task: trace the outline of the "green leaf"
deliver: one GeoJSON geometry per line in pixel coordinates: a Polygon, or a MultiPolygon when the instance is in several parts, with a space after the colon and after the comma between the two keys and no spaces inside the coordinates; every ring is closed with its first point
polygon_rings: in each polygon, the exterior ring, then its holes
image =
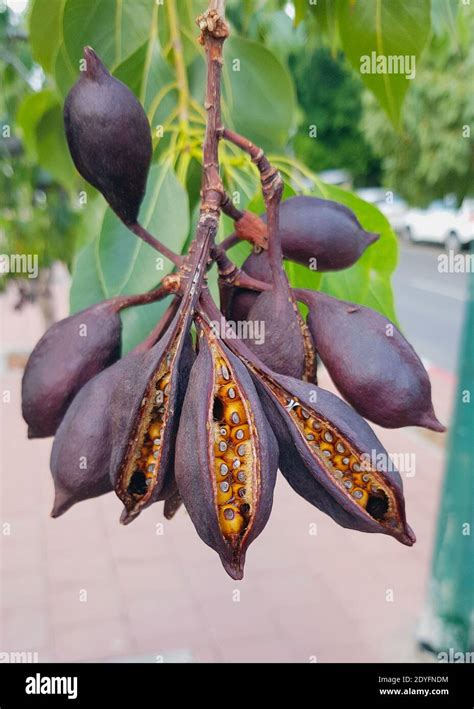
{"type": "Polygon", "coordinates": [[[294,22],[295,27],[298,27],[301,22],[305,19],[306,13],[308,6],[307,0],[294,0],[295,13],[294,22]]]}
{"type": "MultiPolygon", "coordinates": [[[[193,0],[173,0],[177,7],[178,21],[178,27],[184,60],[187,66],[193,61],[200,52],[197,40],[199,32],[194,19],[205,10],[205,3],[201,2],[193,3],[193,0]]],[[[158,6],[159,8],[159,35],[161,46],[171,48],[169,9],[169,2],[164,2],[158,6]]]]}
{"type": "MultiPolygon", "coordinates": [[[[171,270],[172,265],[156,251],[129,232],[109,208],[105,212],[99,235],[79,253],[74,271],[70,297],[71,309],[75,312],[101,300],[122,294],[143,293],[155,287],[164,275],[171,270]]],[[[141,211],[141,223],[158,239],[179,253],[187,236],[189,227],[189,211],[187,195],[171,169],[165,165],[154,165],[150,172],[145,199],[141,211]]],[[[155,322],[167,305],[161,302],[148,309],[140,307],[137,315],[124,314],[124,341],[127,349],[133,347],[146,329],[150,318],[155,322]]]]}
{"type": "Polygon", "coordinates": [[[29,38],[32,51],[33,57],[43,68],[46,73],[51,73],[54,66],[54,58],[60,44],[62,35],[61,28],[62,10],[65,0],[34,0],[30,10],[29,23],[29,38]]]}
{"type": "Polygon", "coordinates": [[[18,108],[17,119],[17,125],[21,128],[23,143],[30,154],[34,159],[37,159],[37,124],[48,110],[57,105],[59,106],[57,96],[50,90],[46,89],[39,92],[26,95],[18,108]]]}
{"type": "Polygon", "coordinates": [[[399,127],[402,102],[410,84],[409,76],[416,74],[416,62],[429,36],[430,30],[430,0],[362,0],[340,0],[338,6],[339,29],[343,48],[350,62],[359,73],[366,86],[372,91],[396,127],[399,127]]]}
{"type": "MultiPolygon", "coordinates": [[[[230,37],[224,46],[223,91],[223,104],[222,109],[224,124],[247,137],[265,150],[279,149],[285,146],[294,120],[295,98],[292,80],[287,70],[280,62],[273,53],[259,43],[237,37],[230,37]]],[[[190,83],[193,94],[199,102],[203,100],[205,81],[205,64],[202,56],[190,67],[190,83]]]]}
{"type": "Polygon", "coordinates": [[[305,0],[307,20],[309,20],[307,30],[310,39],[315,41],[318,47],[321,43],[321,33],[326,37],[333,55],[335,55],[339,45],[338,20],[337,11],[338,13],[338,0],[318,0],[316,4],[310,4],[305,0]]]}
{"type": "Polygon", "coordinates": [[[114,76],[123,82],[134,92],[146,110],[151,125],[154,126],[163,124],[177,104],[177,91],[170,88],[175,79],[174,74],[168,63],[162,58],[159,44],[156,38],[152,38],[118,66],[114,72],[114,76]]]}
{"type": "Polygon", "coordinates": [[[64,130],[62,109],[58,104],[47,111],[39,120],[36,127],[36,140],[38,159],[40,165],[62,184],[72,189],[76,186],[77,180],[77,173],[69,153],[64,130]]]}
{"type": "Polygon", "coordinates": [[[432,0],[431,11],[431,20],[434,33],[438,35],[443,35],[446,31],[453,39],[457,40],[457,19],[459,4],[459,0],[432,0]]]}
{"type": "Polygon", "coordinates": [[[121,0],[66,0],[63,18],[63,43],[57,56],[55,69],[57,82],[63,94],[77,77],[79,70],[79,62],[82,57],[84,46],[89,45],[95,48],[102,60],[111,71],[145,43],[151,34],[156,33],[157,4],[148,0],[135,0],[128,2],[121,0]]]}
{"type": "Polygon", "coordinates": [[[289,265],[287,270],[291,284],[295,287],[303,288],[318,289],[338,298],[370,307],[378,311],[396,323],[397,319],[395,314],[391,284],[391,276],[397,265],[398,245],[397,238],[384,215],[375,207],[352,193],[334,186],[320,183],[319,188],[312,193],[316,196],[333,200],[345,205],[353,211],[364,229],[381,234],[379,240],[367,248],[361,258],[350,268],[340,271],[324,273],[315,273],[304,267],[293,264],[289,265]]]}
{"type": "Polygon", "coordinates": [[[74,313],[101,301],[105,299],[105,294],[101,282],[97,276],[98,272],[96,238],[83,247],[76,258],[73,270],[73,276],[69,296],[71,313],[74,313]]]}
{"type": "Polygon", "coordinates": [[[233,126],[236,131],[246,136],[265,150],[282,147],[287,143],[289,133],[293,123],[295,107],[295,98],[292,80],[287,70],[269,49],[256,42],[232,36],[224,46],[223,92],[224,100],[223,114],[227,124],[233,126]]]}
{"type": "Polygon", "coordinates": [[[121,312],[122,324],[122,356],[133,349],[136,345],[144,340],[153,329],[160,319],[171,302],[171,297],[168,297],[162,301],[141,306],[129,308],[121,312]]]}

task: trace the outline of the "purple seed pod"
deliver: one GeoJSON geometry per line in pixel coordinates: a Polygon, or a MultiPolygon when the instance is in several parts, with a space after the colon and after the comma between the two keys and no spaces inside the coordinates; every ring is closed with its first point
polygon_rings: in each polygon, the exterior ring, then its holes
{"type": "Polygon", "coordinates": [[[89,381],[75,397],[58,430],[53,446],[51,466],[56,492],[53,516],[58,516],[78,501],[99,495],[114,489],[126,507],[121,520],[126,523],[133,520],[143,508],[160,499],[166,499],[177,491],[173,473],[173,452],[181,405],[194,354],[190,337],[183,326],[183,312],[179,312],[159,342],[146,351],[135,350],[89,381]]]}
{"type": "Polygon", "coordinates": [[[392,322],[377,312],[363,306],[345,302],[316,291],[298,290],[295,295],[309,306],[308,326],[316,341],[318,352],[332,379],[343,396],[361,415],[377,424],[387,428],[396,428],[406,426],[421,426],[440,432],[445,431],[445,427],[436,419],[431,399],[431,386],[428,375],[415,351],[392,322]]]}
{"type": "Polygon", "coordinates": [[[142,509],[159,500],[168,498],[176,489],[173,474],[175,443],[182,403],[194,357],[194,352],[188,326],[183,319],[181,310],[162,338],[142,358],[138,371],[132,370],[130,376],[124,377],[112,396],[111,410],[113,414],[111,442],[110,477],[118,496],[125,505],[120,522],[127,524],[135,519],[142,509]]]}
{"type": "Polygon", "coordinates": [[[291,486],[305,499],[329,515],[341,526],[365,532],[378,532],[392,536],[402,543],[411,546],[416,538],[406,522],[402,484],[399,473],[394,469],[388,454],[367,423],[351,407],[334,395],[314,385],[271,373],[267,370],[255,370],[254,375],[266,413],[279,442],[280,455],[279,467],[291,486]]]}
{"type": "Polygon", "coordinates": [[[141,202],[145,193],[147,178],[152,156],[152,143],[149,123],[143,108],[129,88],[111,75],[92,48],[86,47],[84,51],[86,69],[68,94],[64,108],[64,119],[66,135],[71,155],[77,169],[81,176],[100,191],[120,219],[128,225],[136,223],[141,202]]]}
{"type": "Polygon", "coordinates": [[[219,554],[225,570],[233,579],[242,579],[246,552],[249,545],[262,531],[270,515],[277,467],[278,449],[276,440],[264,414],[254,386],[246,368],[212,332],[199,321],[199,353],[193,366],[185,398],[177,437],[175,474],[179,490],[187,510],[200,537],[219,554]]]}
{"type": "MultiPolygon", "coordinates": [[[[365,231],[351,210],[336,202],[308,196],[296,196],[285,201],[280,205],[279,217],[282,251],[285,258],[321,272],[340,270],[350,267],[361,257],[366,248],[379,238],[378,234],[365,231]]],[[[249,255],[241,268],[251,277],[268,283],[272,280],[268,251],[258,250],[249,255]]],[[[251,306],[258,296],[255,292],[242,289],[236,289],[229,311],[229,317],[235,320],[246,319],[251,306]]],[[[266,222],[266,214],[261,217],[266,222]]]]}
{"type": "Polygon", "coordinates": [[[175,516],[178,510],[179,510],[183,503],[181,496],[178,490],[177,490],[169,496],[164,502],[164,507],[163,511],[165,519],[170,520],[175,516]]]}
{"type": "Polygon", "coordinates": [[[111,403],[113,392],[133,365],[137,368],[143,355],[130,354],[89,381],[77,394],[67,412],[56,434],[53,445],[50,464],[55,487],[55,500],[51,517],[59,517],[77,502],[95,497],[112,491],[109,473],[112,446],[111,437],[111,403]]]}
{"type": "Polygon", "coordinates": [[[22,415],[28,426],[28,438],[45,437],[54,435],[72,400],[84,384],[104,369],[112,364],[120,357],[121,339],[121,321],[118,311],[118,298],[98,304],[56,323],[47,330],[34,349],[27,363],[22,382],[22,415]]]}
{"type": "Polygon", "coordinates": [[[259,329],[261,335],[246,338],[242,338],[259,359],[274,371],[298,378],[303,378],[307,369],[307,339],[305,335],[306,325],[300,315],[296,302],[291,296],[291,292],[286,282],[276,286],[270,291],[263,292],[257,297],[248,314],[248,322],[259,329]]]}

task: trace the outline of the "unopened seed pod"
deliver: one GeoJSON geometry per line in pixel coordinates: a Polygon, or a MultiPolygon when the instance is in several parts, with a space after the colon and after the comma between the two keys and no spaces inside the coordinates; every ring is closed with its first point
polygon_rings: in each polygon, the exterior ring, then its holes
{"type": "Polygon", "coordinates": [[[411,546],[415,540],[414,534],[406,522],[402,484],[399,473],[395,470],[388,454],[367,423],[350,406],[334,395],[314,385],[260,370],[254,376],[264,404],[265,411],[279,442],[280,455],[279,467],[291,486],[305,499],[329,515],[341,526],[366,532],[378,532],[392,536],[402,543],[411,546]],[[308,433],[308,422],[317,424],[322,435],[318,440],[308,433]],[[337,457],[339,449],[346,451],[342,465],[337,457]],[[307,419],[301,416],[301,411],[305,412],[307,419]]]}
{"type": "Polygon", "coordinates": [[[81,387],[94,376],[113,363],[120,357],[121,339],[121,321],[117,308],[117,299],[100,303],[56,323],[48,329],[35,347],[29,358],[22,381],[22,409],[23,417],[28,425],[28,434],[29,438],[44,437],[54,435],[72,400],[81,387]]]}
{"type": "Polygon", "coordinates": [[[204,329],[202,322],[198,339],[199,352],[192,369],[182,411],[177,438],[175,471],[178,487],[187,510],[200,537],[218,553],[227,572],[234,579],[242,579],[246,551],[249,545],[264,528],[271,511],[278,456],[277,443],[263,411],[253,383],[245,367],[210,330],[204,329]],[[247,444],[239,468],[245,481],[245,494],[239,493],[242,488],[234,470],[215,454],[215,437],[228,418],[227,407],[232,407],[236,401],[240,406],[239,412],[245,420],[230,429],[227,453],[234,452],[245,437],[247,444]],[[220,399],[221,380],[226,377],[235,389],[236,397],[230,401],[220,399]],[[242,431],[242,438],[232,433],[242,431]]]}
{"type": "Polygon", "coordinates": [[[130,359],[141,359],[139,355],[129,355],[102,372],[85,384],[74,399],[57,431],[53,444],[50,463],[55,489],[55,499],[51,517],[59,517],[77,502],[95,497],[112,491],[113,487],[110,480],[109,471],[112,446],[112,399],[115,389],[131,366],[130,359]]]}
{"type": "MultiPolygon", "coordinates": [[[[379,235],[364,230],[351,210],[336,202],[309,196],[295,196],[281,203],[279,214],[279,230],[284,257],[317,271],[324,272],[344,269],[353,265],[361,256],[367,247],[378,239],[379,235]]],[[[259,250],[248,257],[242,267],[246,273],[256,279],[271,283],[271,270],[267,251],[259,250]]],[[[230,305],[229,316],[234,320],[242,320],[246,318],[252,304],[257,297],[255,292],[242,289],[236,289],[230,305]]],[[[266,214],[261,218],[266,222],[266,214]]]]}
{"type": "Polygon", "coordinates": [[[149,123],[143,108],[129,88],[112,76],[91,47],[85,47],[84,54],[86,69],[68,94],[64,108],[65,131],[71,155],[77,169],[83,178],[99,190],[119,217],[127,224],[135,224],[144,194],[152,155],[152,143],[149,123]]]}
{"type": "Polygon", "coordinates": [[[446,429],[437,419],[433,409],[429,377],[419,357],[394,324],[377,312],[363,306],[345,302],[319,292],[304,290],[296,293],[309,306],[308,325],[317,342],[318,352],[336,386],[344,397],[362,416],[384,427],[422,426],[441,432],[446,429]]]}
{"type": "Polygon", "coordinates": [[[248,321],[259,327],[260,335],[251,337],[242,338],[259,359],[274,371],[298,378],[303,378],[306,370],[306,354],[304,329],[305,324],[300,315],[295,301],[289,294],[289,289],[276,286],[273,290],[261,293],[252,306],[248,315],[248,321]]]}

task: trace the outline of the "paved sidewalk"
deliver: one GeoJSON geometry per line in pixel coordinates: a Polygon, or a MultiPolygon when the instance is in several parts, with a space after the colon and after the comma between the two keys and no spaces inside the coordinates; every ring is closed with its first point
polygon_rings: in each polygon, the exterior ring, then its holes
{"type": "MultiPolygon", "coordinates": [[[[128,528],[118,523],[122,505],[113,494],[77,505],[56,521],[49,517],[54,493],[48,467],[51,440],[27,441],[26,427],[20,416],[20,369],[3,368],[0,391],[11,391],[11,403],[2,404],[0,528],[0,651],[38,651],[39,661],[136,660],[228,661],[341,662],[382,662],[419,660],[414,636],[424,597],[443,465],[444,437],[415,429],[376,431],[389,452],[415,454],[416,474],[405,479],[407,515],[419,541],[410,549],[385,536],[361,534],[343,529],[295,494],[281,476],[277,484],[273,514],[264,532],[248,549],[245,580],[236,583],[226,575],[215,552],[201,542],[183,508],[170,523],[162,517],[162,502],[148,509],[128,528]],[[315,523],[317,535],[309,533],[315,523]]],[[[37,309],[30,308],[20,315],[12,313],[10,296],[0,298],[2,351],[29,351],[42,331],[37,309]]],[[[448,421],[455,380],[434,369],[433,382],[435,404],[442,422],[448,421]]],[[[326,375],[321,376],[321,386],[332,387],[326,375]]],[[[61,312],[66,311],[63,294],[61,312]]]]}

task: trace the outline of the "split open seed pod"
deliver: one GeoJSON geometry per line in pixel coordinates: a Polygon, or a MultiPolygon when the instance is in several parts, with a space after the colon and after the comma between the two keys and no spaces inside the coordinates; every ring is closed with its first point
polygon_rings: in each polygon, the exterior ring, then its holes
{"type": "Polygon", "coordinates": [[[344,397],[361,415],[386,428],[396,428],[406,426],[423,426],[441,433],[446,428],[436,419],[431,398],[431,384],[427,373],[418,355],[393,323],[379,313],[363,306],[349,303],[316,291],[298,290],[295,295],[309,306],[308,326],[317,344],[318,352],[336,386],[344,397]]]}
{"type": "Polygon", "coordinates": [[[247,548],[263,529],[270,515],[277,467],[278,453],[277,443],[262,408],[253,383],[244,365],[230,351],[202,320],[198,320],[199,336],[198,340],[199,352],[192,369],[183,407],[176,444],[175,476],[186,508],[200,537],[218,553],[227,572],[234,579],[242,579],[247,548]]]}
{"type": "Polygon", "coordinates": [[[121,321],[119,313],[119,299],[113,299],[95,305],[56,323],[46,331],[35,347],[27,363],[22,382],[22,409],[23,417],[28,425],[28,438],[44,437],[54,435],[76,393],[94,376],[112,364],[120,357],[121,341],[121,321]]]}
{"type": "Polygon", "coordinates": [[[367,423],[350,407],[336,396],[314,385],[254,368],[253,372],[269,420],[278,438],[280,453],[279,467],[291,486],[305,499],[329,515],[341,526],[366,532],[378,532],[390,535],[406,545],[412,545],[416,538],[406,522],[402,484],[399,473],[394,469],[388,454],[367,423]]]}
{"type": "Polygon", "coordinates": [[[194,355],[189,329],[189,317],[182,307],[166,332],[156,345],[144,354],[138,372],[134,368],[133,375],[124,377],[112,395],[112,409],[114,413],[112,424],[112,448],[110,474],[116,493],[125,506],[121,519],[122,523],[129,523],[146,507],[160,499],[166,499],[174,490],[173,467],[176,435],[182,403],[194,355]]]}

